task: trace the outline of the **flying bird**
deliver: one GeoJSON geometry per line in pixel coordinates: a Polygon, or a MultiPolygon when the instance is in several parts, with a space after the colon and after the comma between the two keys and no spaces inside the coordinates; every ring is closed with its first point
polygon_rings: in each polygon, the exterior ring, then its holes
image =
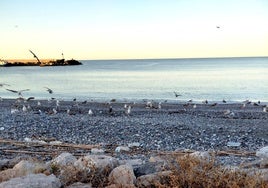
{"type": "Polygon", "coordinates": [[[22,92],[31,90],[29,89],[19,90],[15,90],[7,89],[6,90],[11,92],[16,93],[20,96],[22,97],[22,92]]]}
{"type": "Polygon", "coordinates": [[[53,93],[53,90],[47,87],[43,87],[46,88],[50,95],[51,94],[53,93]]]}
{"type": "Polygon", "coordinates": [[[11,86],[9,84],[1,83],[0,82],[0,87],[9,86],[11,86]]]}
{"type": "Polygon", "coordinates": [[[174,91],[175,97],[178,97],[182,95],[178,94],[174,91]]]}

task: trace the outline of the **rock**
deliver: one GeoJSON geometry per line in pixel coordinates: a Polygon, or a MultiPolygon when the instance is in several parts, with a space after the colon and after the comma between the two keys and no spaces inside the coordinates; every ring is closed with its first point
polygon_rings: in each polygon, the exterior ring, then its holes
{"type": "Polygon", "coordinates": [[[196,159],[202,160],[206,160],[206,161],[210,160],[211,156],[210,156],[209,152],[205,151],[201,152],[199,151],[195,151],[197,152],[194,152],[188,155],[191,157],[198,158],[196,159]]]}
{"type": "Polygon", "coordinates": [[[231,142],[227,142],[227,146],[230,147],[240,147],[241,145],[241,143],[239,142],[235,142],[229,141],[231,142]]]}
{"type": "Polygon", "coordinates": [[[121,160],[119,161],[120,165],[126,165],[127,164],[133,166],[131,167],[143,165],[144,163],[144,161],[140,159],[129,159],[127,160],[121,160]]]}
{"type": "Polygon", "coordinates": [[[266,146],[256,151],[256,156],[260,158],[261,158],[260,164],[261,168],[265,168],[268,167],[268,146],[266,146]]]}
{"type": "Polygon", "coordinates": [[[131,185],[135,183],[136,178],[134,174],[133,169],[130,165],[122,165],[113,169],[109,176],[109,183],[119,185],[131,185]]]}
{"type": "Polygon", "coordinates": [[[115,152],[128,151],[130,151],[130,148],[126,146],[118,146],[117,148],[116,146],[115,152]]]}
{"type": "Polygon", "coordinates": [[[154,173],[159,172],[164,170],[162,169],[165,169],[169,167],[165,166],[165,162],[163,161],[160,162],[156,162],[154,163],[150,162],[140,165],[136,167],[134,167],[134,173],[136,177],[142,176],[145,175],[154,173]]]}
{"type": "Polygon", "coordinates": [[[134,143],[129,143],[128,146],[129,148],[134,147],[139,147],[140,145],[140,143],[138,142],[132,142],[134,143]]]}
{"type": "Polygon", "coordinates": [[[160,172],[146,175],[141,176],[137,178],[136,185],[139,187],[153,187],[157,185],[157,184],[159,185],[160,183],[164,183],[168,176],[169,177],[172,173],[172,171],[162,171],[164,172],[160,172]]]}
{"type": "Polygon", "coordinates": [[[72,154],[65,152],[66,153],[62,153],[50,162],[52,163],[50,164],[56,165],[60,167],[71,165],[73,165],[76,160],[77,160],[76,157],[75,158],[72,154]]]}
{"type": "Polygon", "coordinates": [[[87,184],[79,182],[77,182],[71,185],[66,187],[67,188],[92,188],[92,185],[91,184],[87,184]]]}
{"type": "Polygon", "coordinates": [[[2,159],[1,161],[0,159],[0,170],[2,171],[4,169],[8,168],[9,162],[11,160],[6,159],[2,159]]]}
{"type": "Polygon", "coordinates": [[[103,149],[93,148],[91,150],[92,155],[93,154],[103,154],[104,152],[104,150],[103,149]]]}
{"type": "Polygon", "coordinates": [[[119,165],[118,160],[112,157],[104,155],[88,155],[78,159],[74,164],[75,167],[79,170],[87,171],[89,173],[92,171],[101,171],[110,169],[110,170],[119,165]]]}
{"type": "Polygon", "coordinates": [[[0,188],[27,188],[25,187],[34,188],[60,188],[61,186],[60,180],[54,175],[47,176],[43,174],[29,174],[29,175],[22,177],[15,178],[11,179],[8,181],[3,182],[0,184],[0,188]]]}
{"type": "Polygon", "coordinates": [[[268,159],[268,146],[264,146],[266,147],[260,148],[260,149],[256,151],[256,156],[261,158],[264,159],[268,159]]]}
{"type": "Polygon", "coordinates": [[[40,173],[45,171],[46,169],[47,171],[47,166],[44,164],[36,162],[32,162],[23,160],[20,162],[11,169],[8,169],[0,172],[0,182],[9,180],[9,179],[17,177],[24,176],[30,174],[40,173]]]}

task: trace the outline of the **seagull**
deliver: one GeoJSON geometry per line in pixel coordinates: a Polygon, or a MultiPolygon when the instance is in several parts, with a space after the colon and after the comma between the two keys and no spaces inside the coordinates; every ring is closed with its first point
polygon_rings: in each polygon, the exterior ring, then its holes
{"type": "Polygon", "coordinates": [[[90,108],[88,112],[89,115],[93,115],[93,112],[90,108]]]}
{"type": "Polygon", "coordinates": [[[43,87],[46,88],[50,95],[51,94],[53,93],[53,90],[47,87],[43,87]]]}
{"type": "Polygon", "coordinates": [[[113,113],[113,109],[111,105],[109,108],[109,114],[112,115],[113,113]]]}
{"type": "Polygon", "coordinates": [[[174,90],[175,97],[183,96],[181,94],[177,94],[174,90]]]}
{"type": "Polygon", "coordinates": [[[38,106],[41,106],[41,102],[39,100],[37,103],[38,106]]]}
{"type": "Polygon", "coordinates": [[[158,109],[161,109],[162,108],[161,104],[163,103],[159,102],[158,105],[158,109]]]}
{"type": "Polygon", "coordinates": [[[16,93],[20,96],[22,97],[22,92],[27,91],[31,90],[30,89],[18,90],[19,91],[15,90],[7,89],[6,90],[11,92],[16,93]]]}
{"type": "Polygon", "coordinates": [[[216,106],[217,104],[218,103],[215,103],[211,104],[211,106],[216,106]]]}
{"type": "Polygon", "coordinates": [[[196,109],[197,107],[197,105],[195,103],[193,106],[193,109],[196,109]]]}
{"type": "Polygon", "coordinates": [[[23,105],[22,111],[25,112],[27,112],[27,109],[25,105],[23,105]]]}
{"type": "Polygon", "coordinates": [[[35,97],[30,97],[25,100],[28,101],[35,99],[35,97]]]}
{"type": "Polygon", "coordinates": [[[130,115],[131,111],[131,107],[132,108],[130,105],[126,107],[128,108],[125,110],[125,114],[128,115],[130,115]]]}
{"type": "Polygon", "coordinates": [[[204,104],[208,104],[208,100],[205,100],[201,102],[204,104]]]}
{"type": "Polygon", "coordinates": [[[0,87],[9,86],[11,86],[9,84],[1,83],[0,82],[0,87]]]}

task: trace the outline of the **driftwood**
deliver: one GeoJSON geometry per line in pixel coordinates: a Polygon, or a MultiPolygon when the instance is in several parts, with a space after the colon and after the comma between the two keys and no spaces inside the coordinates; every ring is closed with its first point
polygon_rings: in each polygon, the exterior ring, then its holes
{"type": "MultiPolygon", "coordinates": [[[[16,141],[12,140],[0,139],[1,151],[5,153],[16,153],[25,154],[46,155],[54,156],[60,153],[65,152],[69,152],[76,156],[80,156],[90,152],[92,148],[98,148],[102,145],[99,144],[93,145],[78,144],[58,143],[52,143],[46,142],[39,140],[35,140],[31,142],[16,141]]],[[[183,156],[195,152],[194,150],[174,151],[165,151],[147,150],[137,147],[139,148],[131,148],[131,151],[125,152],[131,155],[138,154],[144,154],[149,155],[151,154],[166,155],[183,156]]],[[[228,155],[244,157],[247,156],[255,156],[255,152],[244,151],[238,150],[226,150],[224,151],[217,151],[213,152],[214,155],[219,156],[228,156],[228,155]]],[[[114,154],[115,152],[116,145],[108,145],[110,144],[102,146],[105,148],[105,153],[114,154]]]]}

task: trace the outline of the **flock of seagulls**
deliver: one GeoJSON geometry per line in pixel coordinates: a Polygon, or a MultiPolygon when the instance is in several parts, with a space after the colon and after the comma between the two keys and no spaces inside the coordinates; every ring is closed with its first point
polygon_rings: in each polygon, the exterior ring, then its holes
{"type": "MultiPolygon", "coordinates": [[[[76,98],[73,98],[71,106],[67,107],[65,105],[65,110],[61,108],[61,104],[60,100],[53,97],[49,98],[47,103],[50,104],[46,110],[43,106],[43,109],[40,101],[37,101],[37,106],[34,112],[36,114],[40,114],[45,113],[51,115],[56,114],[61,111],[66,111],[66,113],[70,115],[75,115],[78,111],[78,113],[82,113],[80,106],[88,104],[86,100],[82,102],[78,102],[76,98]]],[[[34,97],[23,98],[23,93],[29,91],[31,89],[27,89],[17,90],[9,89],[10,85],[5,83],[0,83],[0,88],[3,88],[8,91],[14,93],[18,94],[18,97],[15,103],[11,109],[11,114],[17,113],[21,110],[24,113],[28,112],[33,110],[28,101],[34,100],[36,98],[34,97]]],[[[257,106],[261,106],[264,112],[268,112],[267,105],[261,105],[260,101],[256,102],[252,102],[248,100],[242,102],[240,109],[245,109],[249,105],[257,106]]],[[[162,110],[162,102],[146,101],[145,109],[151,109],[162,110]]],[[[186,112],[188,108],[196,109],[199,104],[195,103],[190,99],[184,104],[182,104],[183,108],[181,111],[186,112]]],[[[132,104],[123,104],[122,110],[126,116],[130,116],[133,108],[134,103],[132,104]]],[[[115,115],[115,111],[113,108],[112,103],[116,103],[116,99],[111,99],[109,103],[105,104],[108,106],[107,113],[112,116],[115,115]]],[[[223,110],[223,115],[231,118],[235,116],[235,112],[229,109],[223,110]]],[[[203,100],[202,104],[207,106],[214,107],[219,104],[215,102],[213,103],[209,103],[208,100],[203,100]]],[[[43,87],[48,93],[51,96],[54,92],[53,90],[47,87],[43,87]]],[[[91,116],[95,114],[92,109],[88,109],[87,114],[91,116]]],[[[182,95],[174,91],[174,94],[176,98],[182,95]]],[[[221,104],[226,104],[227,102],[224,98],[221,104]]],[[[2,99],[0,97],[0,102],[2,99]]],[[[168,101],[163,101],[166,102],[168,101]]]]}

